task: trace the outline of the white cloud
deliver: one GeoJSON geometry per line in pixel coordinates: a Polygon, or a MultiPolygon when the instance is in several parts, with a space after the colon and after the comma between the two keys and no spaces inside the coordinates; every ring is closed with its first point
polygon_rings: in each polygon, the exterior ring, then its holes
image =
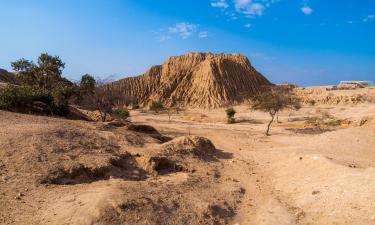
{"type": "Polygon", "coordinates": [[[234,20],[238,18],[238,14],[248,18],[253,18],[261,16],[263,16],[266,9],[270,7],[275,3],[281,1],[279,0],[211,0],[211,6],[217,8],[221,8],[224,14],[225,15],[229,17],[230,19],[234,20]]]}
{"type": "Polygon", "coordinates": [[[186,22],[180,22],[171,27],[167,28],[168,33],[166,33],[165,35],[165,29],[160,29],[162,30],[160,31],[164,31],[163,33],[159,32],[157,33],[160,34],[158,39],[160,42],[164,42],[170,39],[174,36],[173,34],[180,36],[183,39],[187,39],[191,37],[207,38],[209,36],[209,32],[207,31],[199,31],[199,25],[186,22]]]}
{"type": "Polygon", "coordinates": [[[227,9],[229,6],[227,2],[225,1],[227,0],[218,0],[220,1],[212,2],[211,5],[212,7],[219,8],[227,9]]]}
{"type": "Polygon", "coordinates": [[[312,14],[313,10],[312,8],[306,5],[305,6],[301,8],[301,10],[304,14],[308,15],[312,14]]]}
{"type": "Polygon", "coordinates": [[[273,6],[271,5],[281,0],[234,0],[234,7],[236,11],[236,12],[244,14],[247,17],[253,17],[260,16],[264,15],[264,11],[268,8],[273,6]]]}
{"type": "Polygon", "coordinates": [[[159,37],[159,42],[166,42],[166,41],[171,39],[171,36],[166,35],[162,35],[164,36],[159,37]]]}
{"type": "Polygon", "coordinates": [[[207,38],[208,36],[208,32],[206,31],[201,31],[203,32],[199,32],[198,36],[201,38],[207,38]]]}
{"type": "Polygon", "coordinates": [[[375,14],[369,14],[371,15],[367,15],[363,20],[363,22],[367,22],[371,21],[375,19],[375,14]]]}
{"type": "Polygon", "coordinates": [[[262,16],[266,7],[261,3],[257,2],[253,2],[252,0],[235,0],[235,7],[236,11],[244,14],[248,16],[262,16]]]}
{"type": "Polygon", "coordinates": [[[249,24],[245,24],[244,27],[247,28],[251,28],[252,26],[252,24],[248,23],[249,24]]]}
{"type": "Polygon", "coordinates": [[[180,23],[178,23],[174,26],[173,27],[169,27],[168,30],[171,33],[175,33],[181,36],[183,38],[181,39],[186,39],[190,37],[196,33],[198,28],[198,25],[188,23],[184,22],[180,23]]]}

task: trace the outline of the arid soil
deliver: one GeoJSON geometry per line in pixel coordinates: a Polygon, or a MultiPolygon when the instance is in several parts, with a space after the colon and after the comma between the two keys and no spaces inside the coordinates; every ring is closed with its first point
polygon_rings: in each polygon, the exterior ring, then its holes
{"type": "MultiPolygon", "coordinates": [[[[171,116],[139,110],[131,111],[131,123],[97,123],[18,114],[0,111],[0,224],[241,224],[375,224],[375,104],[370,102],[330,104],[319,102],[313,105],[306,104],[300,111],[285,111],[279,114],[279,121],[273,124],[270,138],[264,135],[268,114],[251,111],[247,105],[237,106],[236,124],[226,124],[224,109],[206,110],[187,110],[171,116]]],[[[375,89],[365,89],[372,95],[375,89]]],[[[357,94],[356,89],[347,95],[357,94]]]]}

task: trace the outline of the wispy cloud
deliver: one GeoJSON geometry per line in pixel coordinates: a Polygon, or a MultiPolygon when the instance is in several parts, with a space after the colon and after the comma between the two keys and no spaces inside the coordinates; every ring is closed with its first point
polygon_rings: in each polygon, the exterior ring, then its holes
{"type": "Polygon", "coordinates": [[[309,0],[304,0],[303,3],[303,7],[301,9],[302,13],[306,14],[304,15],[309,15],[313,13],[313,9],[309,6],[309,0]]]}
{"type": "Polygon", "coordinates": [[[227,0],[220,0],[218,1],[212,2],[211,5],[212,7],[226,9],[230,6],[229,5],[226,1],[227,0]]]}
{"type": "Polygon", "coordinates": [[[252,24],[248,23],[243,26],[246,28],[251,28],[252,26],[252,24]]]}
{"type": "Polygon", "coordinates": [[[308,6],[305,6],[301,8],[301,10],[304,14],[308,15],[312,14],[313,10],[312,8],[308,6]]]}
{"type": "Polygon", "coordinates": [[[186,39],[190,37],[196,33],[198,28],[198,25],[184,22],[180,23],[178,23],[174,26],[173,27],[169,27],[168,30],[171,33],[175,33],[179,35],[182,39],[186,39]]]}
{"type": "Polygon", "coordinates": [[[266,8],[263,2],[255,2],[251,0],[236,0],[234,1],[235,9],[236,11],[250,17],[258,16],[262,16],[264,13],[265,8],[266,8]]]}
{"type": "Polygon", "coordinates": [[[211,6],[217,8],[221,8],[224,12],[225,10],[224,14],[232,19],[237,19],[238,16],[244,16],[248,18],[253,18],[263,16],[267,8],[271,7],[272,4],[277,2],[281,0],[216,0],[213,2],[211,2],[211,6]]]}
{"type": "Polygon", "coordinates": [[[182,38],[183,39],[187,39],[191,37],[206,38],[210,35],[208,31],[199,31],[199,25],[186,22],[179,22],[172,26],[165,29],[166,28],[159,29],[158,31],[154,32],[153,32],[156,36],[157,40],[160,42],[166,42],[176,37],[182,38]]]}
{"type": "Polygon", "coordinates": [[[367,15],[363,20],[363,22],[367,22],[371,21],[375,19],[375,14],[369,14],[371,15],[367,15]]]}
{"type": "Polygon", "coordinates": [[[206,31],[201,31],[203,32],[199,32],[198,37],[203,38],[207,38],[208,36],[208,32],[206,31]]]}
{"type": "Polygon", "coordinates": [[[171,36],[165,35],[161,35],[163,36],[159,37],[159,42],[165,42],[171,39],[171,36]]]}

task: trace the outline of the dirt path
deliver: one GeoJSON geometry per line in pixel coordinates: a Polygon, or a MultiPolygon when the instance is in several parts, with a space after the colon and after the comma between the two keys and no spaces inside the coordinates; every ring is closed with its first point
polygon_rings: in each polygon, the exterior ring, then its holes
{"type": "Polygon", "coordinates": [[[146,121],[165,133],[189,134],[204,136],[212,140],[216,147],[222,150],[233,154],[233,158],[223,162],[221,173],[223,180],[222,186],[230,185],[233,180],[246,191],[242,199],[236,215],[233,220],[232,224],[375,224],[375,173],[374,164],[375,156],[371,146],[375,146],[375,140],[368,134],[375,133],[375,127],[350,128],[317,135],[298,135],[279,127],[275,128],[273,132],[278,135],[267,137],[262,134],[263,125],[233,125],[187,122],[176,120],[168,123],[164,118],[136,117],[132,120],[146,121]]]}

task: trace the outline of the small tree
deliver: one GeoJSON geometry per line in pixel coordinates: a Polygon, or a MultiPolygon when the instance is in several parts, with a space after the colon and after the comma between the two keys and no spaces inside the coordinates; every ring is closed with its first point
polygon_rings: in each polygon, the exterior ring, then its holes
{"type": "Polygon", "coordinates": [[[115,89],[111,89],[102,85],[98,85],[95,90],[93,97],[93,107],[99,111],[102,120],[104,123],[107,119],[108,115],[112,114],[113,112],[113,108],[119,105],[120,105],[121,99],[121,93],[115,89]]]}
{"type": "MultiPolygon", "coordinates": [[[[79,93],[80,105],[88,109],[93,110],[98,110],[100,114],[101,119],[104,123],[107,119],[108,115],[113,114],[114,112],[113,108],[117,107],[122,106],[122,104],[124,97],[120,91],[116,89],[108,87],[105,83],[101,81],[97,81],[90,75],[87,74],[82,77],[79,87],[79,93]]],[[[126,116],[126,112],[120,112],[121,116],[126,116]]]]}
{"type": "Polygon", "coordinates": [[[293,88],[277,86],[271,88],[267,88],[259,94],[254,96],[252,100],[253,100],[252,109],[259,110],[270,113],[271,119],[267,126],[266,135],[269,136],[270,127],[274,120],[277,113],[285,109],[297,110],[301,108],[300,100],[293,92],[293,88]]]}
{"type": "Polygon", "coordinates": [[[31,88],[40,92],[46,93],[52,100],[49,105],[50,110],[52,114],[59,115],[63,116],[69,114],[69,100],[73,93],[74,84],[65,78],[62,77],[62,72],[66,64],[57,56],[52,56],[46,53],[42,53],[38,58],[37,63],[25,59],[21,59],[11,63],[12,68],[17,72],[16,76],[20,81],[22,86],[25,86],[24,90],[31,88]]]}
{"type": "Polygon", "coordinates": [[[235,109],[232,107],[230,107],[226,109],[227,121],[227,122],[231,124],[231,123],[235,123],[235,119],[234,117],[236,113],[235,109]]]}
{"type": "Polygon", "coordinates": [[[72,85],[72,83],[66,79],[62,78],[62,72],[65,67],[65,63],[57,56],[52,56],[47,53],[42,53],[38,58],[38,60],[36,64],[32,61],[27,60],[23,58],[11,63],[13,69],[18,72],[17,75],[21,81],[23,85],[37,86],[41,88],[45,89],[51,92],[56,88],[56,84],[62,83],[66,85],[72,85]]]}

